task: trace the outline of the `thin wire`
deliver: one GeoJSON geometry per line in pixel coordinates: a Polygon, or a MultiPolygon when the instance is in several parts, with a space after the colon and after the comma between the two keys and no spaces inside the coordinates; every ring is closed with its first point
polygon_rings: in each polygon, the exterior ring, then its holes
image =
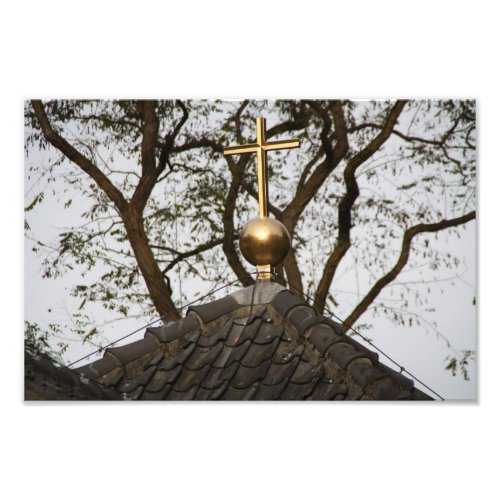
{"type": "MultiPolygon", "coordinates": [[[[416,381],[426,388],[434,394],[444,401],[445,399],[439,394],[397,362],[387,354],[383,350],[378,347],[370,340],[361,334],[356,330],[352,326],[346,325],[351,330],[378,351],[384,356],[397,366],[399,367],[401,373],[405,372],[416,381]]],[[[276,276],[280,278],[289,286],[293,288],[298,292],[305,296],[309,300],[316,304],[316,300],[309,296],[304,292],[300,290],[290,283],[283,277],[275,273],[276,276]]],[[[324,305],[321,312],[326,311],[330,315],[345,325],[344,321],[334,313],[330,311],[324,305]]]]}
{"type": "MultiPolygon", "coordinates": [[[[98,349],[67,365],[66,364],[66,368],[69,368],[79,362],[110,347],[115,344],[123,340],[148,327],[164,319],[160,317],[148,324],[143,326],[124,336],[98,349]]],[[[239,277],[233,281],[216,289],[197,299],[176,309],[179,313],[183,309],[190,306],[219,291],[230,286],[239,281],[239,277]]],[[[248,274],[257,274],[255,272],[248,274]]],[[[253,301],[253,294],[252,299],[253,301]]]]}

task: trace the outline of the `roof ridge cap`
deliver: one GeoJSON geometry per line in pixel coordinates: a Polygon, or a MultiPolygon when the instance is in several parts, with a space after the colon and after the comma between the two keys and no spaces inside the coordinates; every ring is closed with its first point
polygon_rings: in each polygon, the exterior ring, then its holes
{"type": "Polygon", "coordinates": [[[287,288],[274,281],[268,280],[261,280],[254,283],[254,284],[238,290],[228,295],[237,301],[239,305],[261,305],[270,303],[276,295],[287,288]]]}

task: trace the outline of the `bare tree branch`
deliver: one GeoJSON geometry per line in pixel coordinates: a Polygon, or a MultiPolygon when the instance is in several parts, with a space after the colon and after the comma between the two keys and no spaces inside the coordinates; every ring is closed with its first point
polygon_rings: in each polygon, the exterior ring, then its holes
{"type": "MultiPolygon", "coordinates": [[[[312,159],[305,165],[301,174],[296,188],[296,192],[303,188],[304,185],[311,170],[324,155],[324,151],[320,147],[312,159]]],[[[334,135],[330,136],[330,140],[333,140],[333,136],[334,135]]]]}
{"type": "Polygon", "coordinates": [[[232,176],[231,182],[226,199],[223,217],[224,234],[223,243],[223,250],[230,266],[243,285],[248,286],[254,283],[254,280],[244,267],[238,256],[234,243],[235,235],[234,221],[233,219],[239,190],[245,166],[249,159],[249,155],[242,155],[237,165],[230,156],[226,157],[232,176]]]}
{"type": "Polygon", "coordinates": [[[125,213],[128,203],[120,191],[97,166],[77,150],[73,146],[54,130],[50,123],[41,100],[32,100],[31,103],[45,139],[92,178],[116,206],[120,213],[125,213]]]}
{"type": "Polygon", "coordinates": [[[411,227],[406,230],[403,238],[401,250],[398,260],[392,269],[377,281],[359,304],[354,309],[344,323],[343,327],[345,331],[354,324],[376,298],[385,286],[392,282],[397,277],[408,261],[413,238],[420,233],[429,232],[437,232],[444,229],[460,225],[476,218],[476,212],[473,211],[462,216],[451,219],[445,219],[437,223],[423,224],[419,224],[411,227]]]}
{"type": "Polygon", "coordinates": [[[327,115],[323,114],[321,115],[324,121],[321,135],[322,139],[322,149],[323,153],[326,157],[324,161],[320,163],[304,184],[302,189],[298,189],[293,199],[284,211],[283,220],[289,231],[293,232],[299,218],[309,203],[313,198],[332,171],[334,170],[345,156],[349,148],[345,126],[345,122],[341,103],[335,100],[333,109],[335,130],[333,136],[336,141],[335,145],[332,149],[329,134],[331,126],[331,121],[327,115]]]}
{"type": "Polygon", "coordinates": [[[137,106],[138,112],[142,119],[142,132],[143,138],[141,144],[141,152],[142,174],[144,177],[156,169],[156,161],[155,154],[159,125],[159,121],[155,110],[157,102],[153,100],[147,100],[145,101],[138,101],[137,106]]]}
{"type": "MultiPolygon", "coordinates": [[[[167,273],[176,265],[186,259],[204,252],[217,246],[224,242],[224,238],[218,238],[211,241],[202,244],[191,250],[183,252],[179,252],[174,249],[165,247],[160,245],[151,245],[152,247],[157,249],[166,250],[172,253],[176,253],[177,255],[167,266],[163,271],[163,276],[167,273]]],[[[235,240],[239,237],[235,235],[233,238],[235,240]]]]}
{"type": "Polygon", "coordinates": [[[189,116],[189,112],[184,104],[181,100],[176,100],[176,104],[181,108],[183,114],[180,120],[176,125],[172,133],[166,135],[164,139],[164,143],[161,149],[160,157],[158,165],[159,173],[157,179],[164,170],[169,161],[169,156],[171,152],[177,138],[182,128],[186,122],[189,116]]]}
{"type": "MultiPolygon", "coordinates": [[[[298,187],[295,196],[283,212],[282,221],[287,228],[292,238],[299,218],[308,204],[313,198],[332,171],[338,166],[347,153],[349,148],[345,126],[345,122],[341,102],[336,100],[333,104],[333,121],[335,129],[333,134],[336,144],[332,149],[329,135],[332,122],[325,110],[318,111],[323,120],[323,125],[321,134],[322,142],[322,153],[326,157],[324,161],[320,163],[302,187],[298,187]]],[[[294,252],[290,251],[284,262],[287,278],[298,295],[304,292],[301,276],[294,252]]],[[[317,108],[316,102],[311,105],[317,108]]]]}
{"type": "Polygon", "coordinates": [[[154,144],[156,144],[157,126],[154,107],[151,103],[145,104],[142,110],[144,121],[144,134],[148,137],[143,138],[143,174],[131,202],[127,203],[121,193],[101,171],[89,160],[53,130],[41,102],[34,100],[32,104],[44,134],[48,141],[91,176],[115,204],[122,217],[129,241],[137,260],[138,265],[156,309],[165,320],[174,320],[180,317],[171,298],[171,293],[166,284],[163,276],[152,252],[145,230],[142,215],[143,208],[156,180],[156,170],[154,166],[154,144]]]}
{"type": "MultiPolygon", "coordinates": [[[[456,130],[456,128],[462,118],[462,114],[454,120],[453,124],[443,135],[441,139],[427,139],[423,137],[416,136],[405,134],[395,129],[392,130],[392,134],[397,136],[408,142],[417,142],[436,146],[443,147],[449,138],[456,130]]],[[[368,128],[382,130],[383,126],[378,124],[372,123],[365,123],[349,128],[348,132],[351,133],[360,130],[368,128]]]]}
{"type": "Polygon", "coordinates": [[[249,102],[248,100],[244,100],[238,109],[235,116],[236,133],[236,137],[238,141],[243,142],[243,140],[241,128],[241,116],[244,110],[247,106],[249,102]]]}
{"type": "Polygon", "coordinates": [[[193,139],[182,144],[177,146],[172,146],[172,153],[179,153],[198,148],[210,148],[219,153],[223,154],[223,146],[217,142],[213,140],[205,138],[201,138],[199,139],[193,139]]]}
{"type": "Polygon", "coordinates": [[[165,137],[160,154],[160,158],[157,167],[155,154],[158,143],[158,136],[159,124],[155,109],[156,102],[152,101],[144,101],[144,103],[138,105],[143,117],[143,139],[141,148],[142,154],[143,174],[138,184],[131,201],[141,214],[159,178],[164,171],[168,162],[168,158],[174,148],[174,142],[188,118],[188,112],[184,104],[179,100],[175,102],[181,107],[183,114],[181,120],[177,123],[172,132],[165,137]]]}
{"type": "Polygon", "coordinates": [[[325,305],[327,295],[337,268],[350,247],[351,213],[352,208],[359,194],[359,188],[355,176],[357,168],[377,152],[390,136],[399,116],[404,108],[406,101],[397,101],[392,107],[389,112],[385,123],[379,134],[374,138],[360,151],[350,159],[344,171],[344,179],[346,186],[346,192],[339,205],[338,214],[338,239],[337,244],[334,250],[327,260],[322,277],[318,286],[315,299],[318,308],[323,309],[325,305]]]}

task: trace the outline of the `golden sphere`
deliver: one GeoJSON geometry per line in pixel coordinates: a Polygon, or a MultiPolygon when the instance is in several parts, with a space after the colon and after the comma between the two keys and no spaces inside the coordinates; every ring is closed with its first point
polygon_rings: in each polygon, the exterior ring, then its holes
{"type": "Polygon", "coordinates": [[[274,266],[280,263],[286,256],[290,248],[291,242],[289,234],[285,226],[277,220],[266,217],[254,219],[248,222],[243,229],[239,237],[240,248],[243,255],[248,262],[254,265],[269,265],[274,266]]]}

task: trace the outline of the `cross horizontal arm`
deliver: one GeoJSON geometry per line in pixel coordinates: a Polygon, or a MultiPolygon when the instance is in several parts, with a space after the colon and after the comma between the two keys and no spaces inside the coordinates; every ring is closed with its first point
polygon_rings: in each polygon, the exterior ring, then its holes
{"type": "Polygon", "coordinates": [[[235,146],[230,146],[224,147],[224,155],[232,155],[239,154],[252,153],[257,152],[260,148],[259,144],[253,143],[249,144],[240,146],[239,145],[235,146]]]}
{"type": "Polygon", "coordinates": [[[299,140],[283,140],[281,141],[276,141],[263,144],[262,148],[266,151],[276,150],[283,149],[288,149],[297,148],[301,145],[299,140]]]}

